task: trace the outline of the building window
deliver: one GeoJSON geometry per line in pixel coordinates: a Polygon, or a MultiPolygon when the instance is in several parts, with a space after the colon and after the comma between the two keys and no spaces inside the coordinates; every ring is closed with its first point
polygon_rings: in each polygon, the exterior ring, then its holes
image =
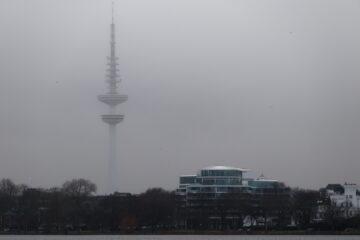
{"type": "Polygon", "coordinates": [[[214,179],[203,179],[202,184],[205,185],[214,185],[214,179]]]}

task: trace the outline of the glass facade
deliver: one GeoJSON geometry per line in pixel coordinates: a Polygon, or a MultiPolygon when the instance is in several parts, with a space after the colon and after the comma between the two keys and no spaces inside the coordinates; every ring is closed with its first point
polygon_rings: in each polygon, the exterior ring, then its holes
{"type": "MultiPolygon", "coordinates": [[[[238,186],[242,185],[242,181],[243,171],[245,170],[235,168],[227,167],[212,167],[214,168],[209,168],[200,170],[197,175],[196,178],[196,183],[200,185],[210,186],[219,186],[238,185],[238,186]]],[[[216,192],[219,188],[215,188],[211,191],[216,192]]],[[[224,187],[221,191],[221,192],[225,192],[224,187]]]]}
{"type": "Polygon", "coordinates": [[[196,175],[191,175],[187,176],[180,176],[180,184],[194,184],[196,180],[196,175]]]}
{"type": "Polygon", "coordinates": [[[180,184],[178,192],[184,193],[188,195],[191,194],[192,196],[197,193],[203,193],[209,195],[216,196],[213,194],[219,193],[236,192],[240,192],[244,187],[242,183],[243,172],[248,170],[230,167],[215,166],[200,170],[196,175],[186,175],[180,176],[180,184]]]}
{"type": "Polygon", "coordinates": [[[180,184],[177,192],[192,199],[201,198],[212,198],[216,197],[220,194],[227,193],[236,193],[245,192],[258,194],[267,192],[279,187],[283,187],[283,184],[275,180],[269,180],[262,178],[255,179],[247,178],[243,180],[244,172],[248,172],[250,170],[231,167],[219,166],[215,166],[202,169],[195,175],[186,175],[180,176],[180,184]]]}
{"type": "Polygon", "coordinates": [[[257,180],[252,180],[248,181],[248,185],[253,188],[262,189],[273,189],[279,187],[280,187],[281,184],[277,181],[275,180],[271,180],[255,179],[257,180]]]}
{"type": "Polygon", "coordinates": [[[207,178],[203,178],[199,177],[197,183],[204,185],[241,185],[242,181],[241,182],[241,178],[207,178]]]}
{"type": "Polygon", "coordinates": [[[217,169],[212,170],[206,169],[205,170],[201,170],[198,175],[202,177],[208,177],[229,176],[238,177],[242,177],[242,171],[238,170],[224,169],[225,170],[217,169]]]}

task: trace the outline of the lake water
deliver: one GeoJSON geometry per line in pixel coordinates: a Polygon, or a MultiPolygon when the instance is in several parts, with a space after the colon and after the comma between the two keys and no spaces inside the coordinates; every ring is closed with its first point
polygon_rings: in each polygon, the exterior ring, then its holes
{"type": "Polygon", "coordinates": [[[104,236],[100,235],[94,236],[53,236],[33,235],[23,236],[12,235],[8,236],[0,236],[0,240],[287,240],[285,239],[293,240],[360,240],[360,236],[302,236],[290,236],[286,235],[278,236],[270,236],[260,235],[255,236],[237,235],[233,236],[225,235],[171,235],[132,235],[104,236]]]}

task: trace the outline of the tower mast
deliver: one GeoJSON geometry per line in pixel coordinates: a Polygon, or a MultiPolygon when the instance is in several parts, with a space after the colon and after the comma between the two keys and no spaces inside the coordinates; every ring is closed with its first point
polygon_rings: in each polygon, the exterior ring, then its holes
{"type": "Polygon", "coordinates": [[[109,113],[101,116],[103,121],[108,124],[109,128],[109,132],[108,167],[108,187],[107,191],[109,194],[118,191],[118,183],[119,185],[118,176],[117,160],[116,151],[116,128],[117,124],[124,120],[124,115],[118,114],[116,112],[116,106],[121,103],[126,101],[129,97],[126,95],[120,95],[117,90],[117,86],[121,79],[119,73],[118,65],[115,49],[115,35],[114,12],[114,5],[112,2],[112,21],[110,27],[111,31],[110,38],[110,55],[111,56],[107,57],[108,63],[107,75],[108,93],[104,94],[98,96],[98,100],[108,105],[109,107],[109,113]]]}

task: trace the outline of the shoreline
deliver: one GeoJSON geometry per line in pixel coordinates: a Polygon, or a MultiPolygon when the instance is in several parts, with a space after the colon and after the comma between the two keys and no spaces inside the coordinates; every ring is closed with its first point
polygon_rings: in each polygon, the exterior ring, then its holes
{"type": "Polygon", "coordinates": [[[354,230],[344,231],[308,231],[304,230],[294,231],[241,231],[129,231],[105,232],[79,231],[57,232],[41,232],[37,231],[23,232],[0,232],[0,236],[3,235],[57,235],[61,236],[82,235],[119,235],[249,235],[247,236],[255,235],[253,236],[260,235],[324,235],[322,236],[331,235],[352,235],[356,236],[360,235],[360,230],[354,230]]]}

